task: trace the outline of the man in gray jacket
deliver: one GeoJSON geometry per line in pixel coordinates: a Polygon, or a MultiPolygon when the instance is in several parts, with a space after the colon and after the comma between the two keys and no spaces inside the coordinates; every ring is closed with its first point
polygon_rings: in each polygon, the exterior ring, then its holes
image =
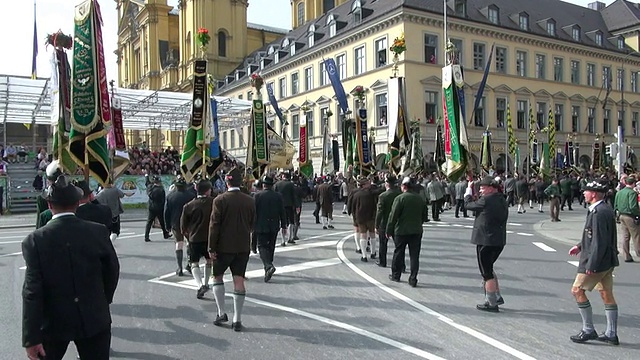
{"type": "Polygon", "coordinates": [[[456,201],[455,210],[455,217],[459,219],[459,211],[461,210],[463,211],[463,215],[466,219],[468,216],[467,210],[464,203],[464,195],[469,183],[467,181],[463,176],[459,182],[455,184],[455,197],[456,201]]]}

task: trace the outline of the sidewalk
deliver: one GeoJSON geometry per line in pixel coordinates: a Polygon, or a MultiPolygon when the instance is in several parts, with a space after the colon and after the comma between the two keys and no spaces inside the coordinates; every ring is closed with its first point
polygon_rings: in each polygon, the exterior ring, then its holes
{"type": "Polygon", "coordinates": [[[533,230],[540,235],[553,240],[569,245],[574,245],[580,242],[582,237],[582,233],[586,216],[586,210],[581,207],[576,207],[574,211],[565,211],[560,213],[560,222],[553,222],[549,219],[543,220],[533,225],[533,230]]]}
{"type": "MultiPolygon", "coordinates": [[[[36,213],[29,213],[27,214],[5,215],[0,216],[0,229],[25,228],[31,228],[35,229],[36,213]]],[[[125,212],[121,216],[121,222],[125,222],[146,221],[147,217],[147,209],[125,209],[125,212]]]]}

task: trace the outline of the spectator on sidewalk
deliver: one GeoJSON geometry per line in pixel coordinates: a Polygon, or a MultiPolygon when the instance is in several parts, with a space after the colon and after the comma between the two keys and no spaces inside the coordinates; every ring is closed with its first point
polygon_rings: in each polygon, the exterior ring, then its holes
{"type": "Polygon", "coordinates": [[[23,143],[18,147],[17,154],[17,158],[18,162],[22,160],[25,164],[28,163],[28,156],[29,148],[23,143]]]}
{"type": "Polygon", "coordinates": [[[640,256],[640,226],[637,221],[640,217],[640,208],[638,204],[638,195],[634,190],[636,179],[632,176],[628,176],[624,180],[625,187],[616,193],[615,200],[615,209],[618,213],[618,224],[623,236],[622,250],[625,262],[635,262],[630,252],[630,242],[633,240],[636,256],[640,256]]]}
{"type": "Polygon", "coordinates": [[[5,149],[4,153],[4,157],[8,162],[12,163],[16,163],[16,159],[17,151],[13,144],[9,144],[7,148],[5,149]]]}

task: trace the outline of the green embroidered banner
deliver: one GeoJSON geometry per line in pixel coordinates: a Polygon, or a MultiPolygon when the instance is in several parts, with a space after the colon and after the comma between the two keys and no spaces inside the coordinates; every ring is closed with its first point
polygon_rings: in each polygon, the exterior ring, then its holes
{"type": "Polygon", "coordinates": [[[205,119],[207,109],[210,105],[207,82],[207,60],[196,60],[194,63],[194,69],[192,110],[189,125],[185,134],[183,150],[181,157],[181,172],[187,181],[191,182],[197,173],[202,170],[205,159],[203,155],[205,151],[205,128],[202,123],[205,119]]]}
{"type": "Polygon", "coordinates": [[[253,100],[252,117],[253,115],[253,134],[255,141],[255,160],[260,164],[268,164],[269,160],[268,146],[266,132],[266,120],[264,114],[264,106],[260,95],[257,99],[253,100]]]}

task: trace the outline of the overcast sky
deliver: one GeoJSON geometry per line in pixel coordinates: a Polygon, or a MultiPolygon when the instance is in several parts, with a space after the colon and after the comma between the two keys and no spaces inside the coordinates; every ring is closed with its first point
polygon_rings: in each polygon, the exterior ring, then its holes
{"type": "MultiPolygon", "coordinates": [[[[5,34],[4,50],[0,58],[0,74],[21,75],[30,75],[31,69],[33,29],[33,0],[28,0],[11,1],[11,11],[4,11],[0,13],[0,32],[5,34]]],[[[38,77],[48,77],[51,71],[49,63],[51,49],[47,50],[44,45],[44,39],[47,33],[51,33],[60,29],[67,34],[73,34],[73,22],[74,6],[81,2],[77,0],[37,0],[37,22],[39,49],[38,64],[38,77]]],[[[250,0],[250,5],[248,11],[248,21],[271,26],[289,28],[291,23],[290,0],[250,0]]],[[[112,53],[116,49],[117,37],[117,13],[114,0],[100,0],[104,22],[103,35],[105,45],[106,63],[109,80],[117,80],[116,56],[112,53]]],[[[569,2],[585,6],[594,0],[566,0],[569,2]]],[[[175,5],[178,0],[168,0],[169,5],[175,5]]],[[[606,0],[609,5],[614,0],[606,0]]]]}

